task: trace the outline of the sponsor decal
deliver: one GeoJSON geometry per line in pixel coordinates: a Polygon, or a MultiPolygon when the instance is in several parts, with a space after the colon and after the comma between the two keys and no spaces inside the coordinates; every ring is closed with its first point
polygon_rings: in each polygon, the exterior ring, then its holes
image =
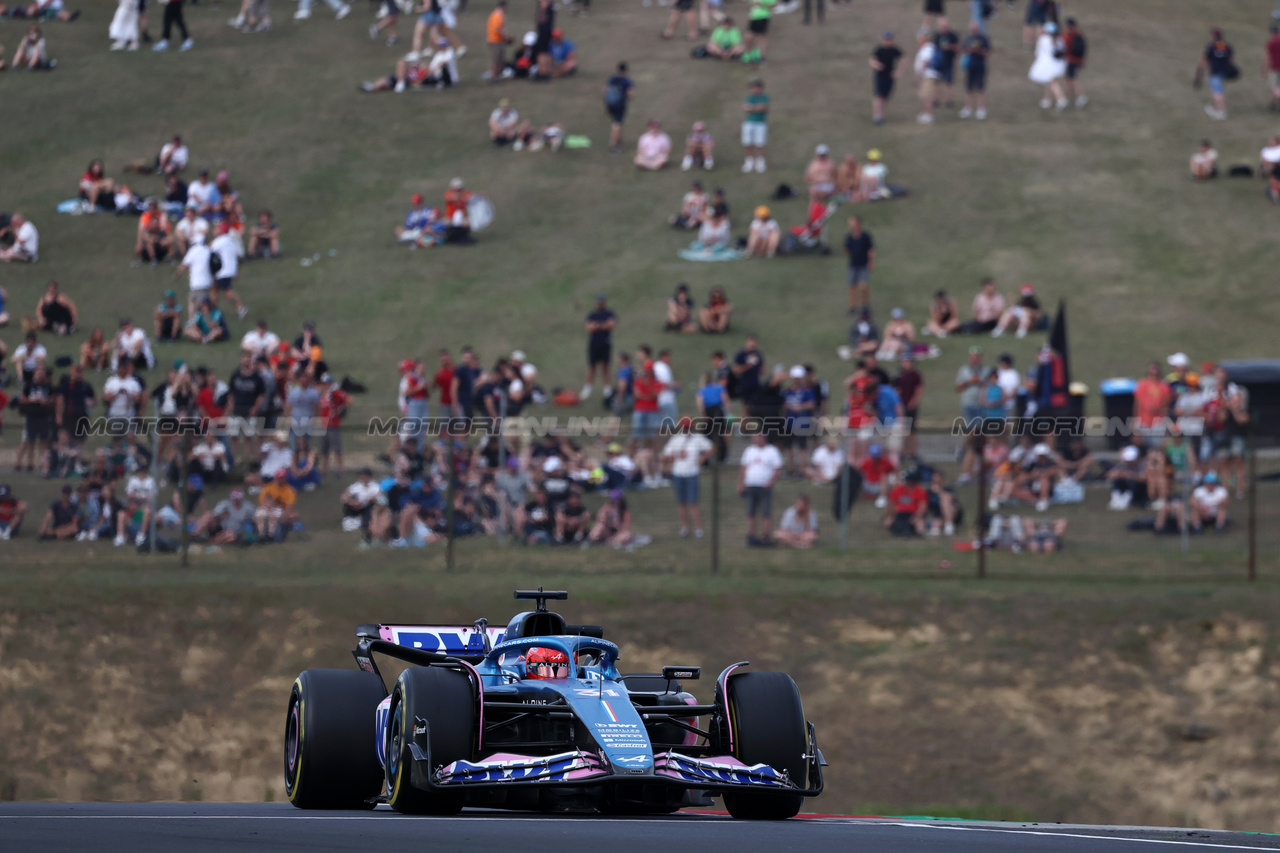
{"type": "MultiPolygon", "coordinates": [[[[443,626],[439,627],[411,626],[399,627],[391,626],[393,641],[399,645],[421,650],[451,654],[479,655],[485,652],[484,638],[479,631],[469,627],[455,627],[443,626]]],[[[505,629],[491,627],[488,631],[491,647],[501,642],[505,633],[505,629]]]]}
{"type": "Polygon", "coordinates": [[[442,785],[484,782],[526,782],[533,781],[554,782],[603,775],[608,772],[595,755],[578,750],[542,757],[507,754],[497,754],[485,760],[474,762],[459,760],[440,768],[435,775],[435,782],[442,785]]]}
{"type": "Polygon", "coordinates": [[[785,772],[780,772],[766,764],[746,765],[732,756],[723,756],[708,758],[695,758],[672,752],[665,752],[654,756],[654,768],[656,774],[684,781],[762,787],[794,787],[785,772]]]}
{"type": "Polygon", "coordinates": [[[594,725],[596,737],[600,744],[610,751],[618,749],[634,749],[649,750],[650,746],[640,724],[612,722],[613,723],[598,723],[594,725]]]}

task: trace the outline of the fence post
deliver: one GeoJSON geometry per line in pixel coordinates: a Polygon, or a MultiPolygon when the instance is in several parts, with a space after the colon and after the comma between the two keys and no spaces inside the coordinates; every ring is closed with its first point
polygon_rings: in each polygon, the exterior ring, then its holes
{"type": "Polygon", "coordinates": [[[1255,411],[1249,421],[1248,430],[1248,473],[1248,578],[1250,582],[1256,581],[1257,575],[1257,507],[1255,426],[1257,416],[1255,411]]]}
{"type": "MultiPolygon", "coordinates": [[[[501,426],[506,414],[506,391],[499,391],[499,420],[495,432],[490,436],[498,441],[498,472],[506,473],[506,448],[501,426]]],[[[497,541],[500,548],[504,545],[505,528],[510,512],[505,494],[500,496],[500,508],[497,541]]]]}
{"type": "Polygon", "coordinates": [[[446,427],[445,433],[446,443],[446,477],[447,475],[445,520],[446,526],[446,572],[451,573],[455,570],[454,557],[454,542],[455,538],[454,523],[455,478],[454,463],[454,441],[451,429],[446,427]]]}
{"type": "Polygon", "coordinates": [[[181,454],[178,468],[179,474],[182,510],[181,517],[181,535],[182,549],[181,564],[184,568],[188,567],[188,554],[190,543],[190,533],[188,527],[189,506],[187,482],[186,461],[190,453],[190,434],[184,430],[181,446],[181,454]]]}
{"type": "Polygon", "coordinates": [[[156,516],[160,477],[159,476],[159,441],[158,428],[160,408],[160,403],[157,398],[153,407],[153,427],[151,433],[151,443],[152,455],[150,468],[152,481],[155,487],[149,501],[150,512],[148,526],[149,552],[153,557],[156,553],[156,516]]]}
{"type": "Polygon", "coordinates": [[[976,535],[978,540],[978,550],[977,577],[981,579],[986,577],[986,554],[985,533],[982,522],[987,500],[986,494],[987,470],[985,455],[985,436],[981,433],[980,428],[974,426],[975,432],[972,437],[974,442],[978,460],[977,496],[978,500],[978,505],[975,512],[976,535]]]}
{"type": "Polygon", "coordinates": [[[851,455],[846,447],[840,478],[840,507],[839,546],[842,551],[846,550],[848,546],[848,525],[851,509],[849,500],[851,455]]]}
{"type": "Polygon", "coordinates": [[[1192,476],[1189,461],[1188,468],[1179,478],[1181,494],[1180,548],[1185,555],[1189,550],[1189,520],[1190,508],[1189,499],[1190,481],[1192,476]]]}
{"type": "Polygon", "coordinates": [[[711,550],[711,575],[718,575],[720,568],[720,520],[721,480],[720,476],[722,464],[718,457],[718,453],[712,453],[711,460],[712,490],[710,528],[711,550]]]}

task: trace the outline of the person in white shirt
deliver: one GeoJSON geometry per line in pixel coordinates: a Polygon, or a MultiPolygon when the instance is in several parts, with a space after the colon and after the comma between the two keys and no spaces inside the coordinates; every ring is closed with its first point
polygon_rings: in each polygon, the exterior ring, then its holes
{"type": "Polygon", "coordinates": [[[768,546],[771,529],[771,507],[772,487],[783,465],[783,459],[777,448],[767,443],[762,431],[752,436],[752,444],[744,450],[740,462],[738,482],[738,491],[746,500],[748,519],[748,531],[747,546],[752,547],[768,546]]]}
{"type": "Polygon", "coordinates": [[[810,465],[806,472],[806,477],[816,485],[822,485],[834,482],[840,476],[842,464],[845,460],[845,455],[837,438],[833,436],[824,443],[815,448],[810,459],[810,465]]]}
{"type": "Polygon", "coordinates": [[[933,123],[933,103],[939,74],[933,67],[936,50],[930,29],[925,27],[917,32],[918,49],[913,62],[913,71],[919,82],[919,97],[921,111],[917,118],[918,123],[924,124],[933,123]]]}
{"type": "Polygon", "coordinates": [[[1220,481],[1216,472],[1210,471],[1204,477],[1202,484],[1194,489],[1191,496],[1191,520],[1193,529],[1199,531],[1207,521],[1214,520],[1215,532],[1222,533],[1228,520],[1229,491],[1220,481]]]}
{"type": "Polygon", "coordinates": [[[241,342],[241,350],[249,352],[255,357],[260,356],[269,357],[278,350],[281,341],[278,335],[268,330],[268,323],[264,320],[259,320],[255,327],[244,335],[241,342]]]}
{"type": "Polygon", "coordinates": [[[273,479],[276,472],[290,468],[293,463],[293,454],[289,447],[289,431],[281,429],[269,436],[261,446],[258,471],[245,474],[245,482],[256,488],[273,479]]]}
{"type": "Polygon", "coordinates": [[[195,207],[187,207],[182,218],[176,224],[173,229],[174,233],[177,256],[184,256],[189,248],[195,235],[199,235],[203,239],[208,240],[209,225],[208,221],[198,215],[195,207]]]}
{"type": "Polygon", "coordinates": [[[20,213],[13,213],[10,222],[10,226],[15,238],[13,245],[5,249],[0,249],[0,261],[34,263],[38,257],[39,235],[35,226],[20,213]]]}
{"type": "Polygon", "coordinates": [[[1022,375],[1015,369],[1013,358],[1010,354],[1006,353],[999,356],[997,371],[997,383],[1003,394],[1006,417],[1012,417],[1015,412],[1018,397],[1022,387],[1022,375]]]}
{"type": "Polygon", "coordinates": [[[342,526],[344,530],[350,532],[367,528],[377,497],[382,493],[379,484],[373,479],[372,470],[366,467],[360,470],[356,481],[352,482],[342,494],[343,521],[342,526]]]}
{"type": "Polygon", "coordinates": [[[140,470],[129,478],[126,487],[126,498],[135,499],[141,502],[149,503],[158,491],[155,479],[145,470],[140,470]]]}
{"type": "Polygon", "coordinates": [[[123,318],[120,323],[119,331],[113,344],[113,358],[117,367],[121,361],[130,361],[136,370],[144,370],[151,366],[152,358],[147,338],[144,331],[133,324],[130,318],[123,318]]]}
{"type": "Polygon", "coordinates": [[[750,225],[746,249],[747,257],[760,257],[771,258],[775,255],[780,239],[780,227],[776,220],[772,218],[770,208],[762,205],[754,210],[755,215],[750,225]]]}
{"type": "Polygon", "coordinates": [[[189,151],[179,135],[175,135],[171,141],[163,146],[157,160],[156,171],[164,175],[177,174],[186,168],[189,162],[189,151]]]}
{"type": "Polygon", "coordinates": [[[224,295],[236,306],[237,316],[243,319],[249,311],[234,289],[235,280],[238,274],[238,266],[240,254],[240,243],[235,234],[231,233],[228,223],[223,222],[218,225],[218,235],[210,246],[210,251],[218,256],[220,265],[215,278],[213,295],[215,303],[217,296],[224,295]]]}
{"type": "Polygon", "coordinates": [[[215,197],[220,199],[220,194],[215,186],[209,179],[209,174],[207,169],[201,171],[196,181],[191,182],[188,187],[187,206],[193,208],[202,215],[211,209],[215,197]]]}
{"type": "Polygon", "coordinates": [[[210,265],[211,250],[204,243],[204,236],[194,234],[191,244],[174,275],[175,280],[185,272],[189,273],[189,289],[188,316],[193,317],[197,314],[201,303],[209,296],[214,280],[210,265]]]}
{"type": "Polygon", "coordinates": [[[703,537],[702,518],[699,503],[699,475],[701,467],[710,457],[714,450],[714,445],[705,435],[692,433],[693,420],[684,416],[677,425],[678,432],[668,440],[661,453],[663,460],[669,462],[671,476],[675,492],[681,537],[688,536],[691,521],[697,538],[703,537]]]}
{"type": "Polygon", "coordinates": [[[661,350],[653,364],[654,377],[662,386],[657,398],[659,413],[663,421],[670,421],[673,425],[678,419],[678,409],[676,401],[676,392],[679,387],[674,378],[671,366],[671,354],[669,350],[661,350]]]}
{"type": "Polygon", "coordinates": [[[220,483],[225,481],[227,473],[227,448],[216,439],[213,432],[209,431],[191,450],[191,458],[199,467],[199,473],[204,479],[206,483],[220,483]]]}
{"type": "Polygon", "coordinates": [[[797,497],[794,504],[785,510],[779,523],[775,538],[780,544],[797,549],[806,549],[812,546],[816,540],[818,528],[818,514],[812,510],[809,497],[802,494],[797,497]]]}
{"type": "Polygon", "coordinates": [[[47,358],[47,349],[37,341],[37,334],[33,331],[28,331],[24,343],[19,345],[14,351],[11,361],[17,368],[17,377],[20,384],[28,381],[38,367],[44,366],[47,358]]]}
{"type": "Polygon", "coordinates": [[[1261,178],[1269,178],[1280,164],[1280,136],[1271,136],[1265,147],[1261,149],[1260,156],[1261,178]]]}
{"type": "Polygon", "coordinates": [[[109,419],[132,419],[137,413],[139,404],[142,398],[142,386],[133,375],[133,363],[123,358],[117,364],[116,373],[106,380],[103,391],[103,400],[107,408],[107,414],[109,419]]]}

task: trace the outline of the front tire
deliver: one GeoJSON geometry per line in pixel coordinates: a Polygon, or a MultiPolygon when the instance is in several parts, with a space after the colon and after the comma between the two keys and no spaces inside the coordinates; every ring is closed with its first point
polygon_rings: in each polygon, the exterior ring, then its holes
{"type": "Polygon", "coordinates": [[[386,779],[389,805],[400,813],[446,815],[457,814],[464,805],[465,795],[463,791],[422,790],[413,786],[411,776],[413,757],[409,744],[415,742],[429,751],[431,771],[458,760],[472,758],[475,730],[475,689],[467,673],[445,667],[411,667],[403,671],[392,694],[386,749],[386,779]],[[420,734],[414,733],[418,720],[426,722],[427,732],[420,734]]]}
{"type": "Polygon", "coordinates": [[[367,735],[372,731],[378,705],[386,695],[385,687],[378,675],[356,670],[317,669],[302,672],[293,685],[286,717],[285,746],[285,784],[289,801],[296,807],[306,809],[372,809],[382,789],[382,770],[377,760],[377,746],[367,735]]]}
{"type": "MultiPolygon", "coordinates": [[[[749,766],[762,763],[787,773],[792,784],[807,788],[809,767],[807,728],[798,689],[789,675],[775,672],[747,672],[730,676],[727,687],[734,756],[749,766]]],[[[793,817],[800,811],[804,797],[798,794],[763,791],[725,792],[723,799],[726,808],[735,819],[781,820],[793,817]]]]}

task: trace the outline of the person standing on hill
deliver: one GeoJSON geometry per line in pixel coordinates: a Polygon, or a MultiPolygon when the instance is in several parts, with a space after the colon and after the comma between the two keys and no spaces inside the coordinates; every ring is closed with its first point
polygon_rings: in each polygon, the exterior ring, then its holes
{"type": "Polygon", "coordinates": [[[963,43],[962,49],[964,54],[963,65],[965,73],[965,103],[959,114],[961,120],[972,116],[979,120],[985,120],[987,116],[986,103],[986,92],[987,60],[991,50],[990,42],[976,20],[970,24],[970,32],[963,43]]]}
{"type": "Polygon", "coordinates": [[[1206,47],[1197,67],[1195,81],[1197,88],[1206,70],[1207,72],[1212,101],[1204,107],[1205,111],[1214,120],[1225,120],[1227,116],[1224,88],[1225,82],[1239,78],[1239,71],[1233,61],[1233,49],[1223,36],[1222,30],[1215,27],[1212,31],[1212,40],[1206,47]]]}
{"type": "Polygon", "coordinates": [[[1269,108],[1272,111],[1280,110],[1280,24],[1273,24],[1270,28],[1270,36],[1265,47],[1265,59],[1263,65],[1263,72],[1267,79],[1271,97],[1269,108]]]}
{"type": "Polygon", "coordinates": [[[183,14],[183,0],[169,0],[164,6],[162,39],[153,45],[153,51],[167,51],[172,27],[176,25],[182,36],[183,40],[180,45],[179,50],[184,52],[189,50],[194,46],[194,42],[189,36],[183,14]]]}
{"type": "Polygon", "coordinates": [[[610,152],[616,154],[621,150],[622,134],[622,127],[629,101],[631,97],[634,85],[627,75],[627,64],[621,61],[617,66],[616,73],[609,78],[606,85],[604,97],[606,109],[611,119],[610,142],[610,152]]]}
{"type": "Polygon", "coordinates": [[[507,0],[499,0],[487,19],[486,30],[486,42],[490,56],[490,67],[482,78],[494,82],[513,75],[506,70],[505,48],[514,41],[505,31],[507,0]]]}
{"type": "Polygon", "coordinates": [[[751,81],[750,90],[743,107],[745,116],[742,124],[741,139],[745,152],[745,157],[741,172],[748,173],[755,171],[761,173],[766,172],[766,164],[764,152],[767,141],[768,124],[769,97],[764,91],[764,82],[758,78],[751,81]]]}
{"type": "Polygon", "coordinates": [[[1067,65],[1065,92],[1068,98],[1074,101],[1076,108],[1083,108],[1089,102],[1078,81],[1079,74],[1084,68],[1087,51],[1087,41],[1080,31],[1074,18],[1066,18],[1064,40],[1067,65]]]}
{"type": "Polygon", "coordinates": [[[584,401],[591,395],[597,367],[600,369],[602,386],[607,398],[610,385],[611,339],[612,332],[617,324],[617,315],[608,308],[605,294],[601,293],[596,296],[595,308],[587,315],[585,326],[589,336],[588,347],[588,367],[586,381],[580,394],[580,399],[584,401]]]}
{"type": "Polygon", "coordinates": [[[897,65],[903,54],[900,48],[895,45],[893,31],[884,31],[880,44],[873,53],[869,63],[874,72],[873,79],[873,124],[880,125],[884,120],[884,111],[893,89],[898,73],[897,65]]]}
{"type": "Polygon", "coordinates": [[[743,56],[743,62],[760,63],[765,61],[765,55],[767,48],[767,35],[774,7],[778,0],[750,0],[750,8],[748,14],[748,32],[746,38],[746,51],[743,56]]]}
{"type": "Polygon", "coordinates": [[[854,314],[864,307],[870,308],[869,289],[869,277],[875,263],[875,246],[871,234],[863,229],[861,217],[855,216],[848,218],[849,234],[845,236],[844,246],[848,259],[849,314],[854,314]]]}

